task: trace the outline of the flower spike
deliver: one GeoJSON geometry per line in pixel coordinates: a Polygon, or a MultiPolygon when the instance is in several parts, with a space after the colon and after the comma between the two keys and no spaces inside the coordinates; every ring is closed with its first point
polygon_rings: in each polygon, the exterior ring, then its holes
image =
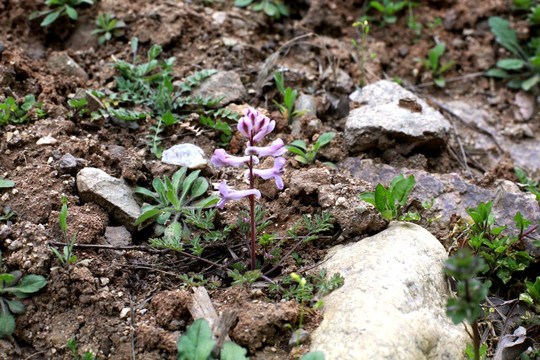
{"type": "MultiPolygon", "coordinates": [[[[234,167],[241,165],[250,161],[250,156],[246,156],[240,157],[227,154],[224,149],[216,149],[213,156],[211,158],[211,162],[216,166],[225,166],[229,165],[234,167]]],[[[254,156],[253,159],[254,164],[259,164],[259,159],[254,156]]]]}

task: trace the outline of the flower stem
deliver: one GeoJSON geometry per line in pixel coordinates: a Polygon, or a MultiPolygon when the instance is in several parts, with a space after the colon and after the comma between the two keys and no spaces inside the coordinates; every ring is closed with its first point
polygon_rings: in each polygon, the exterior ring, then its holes
{"type": "MultiPolygon", "coordinates": [[[[249,196],[250,202],[250,208],[251,238],[251,251],[250,255],[251,259],[251,271],[256,270],[256,254],[255,247],[256,227],[255,220],[256,222],[255,215],[255,198],[254,194],[249,196]]],[[[249,168],[249,175],[250,189],[254,189],[253,162],[253,155],[250,155],[249,168]]],[[[253,144],[253,136],[251,133],[250,140],[250,144],[253,144]]]]}

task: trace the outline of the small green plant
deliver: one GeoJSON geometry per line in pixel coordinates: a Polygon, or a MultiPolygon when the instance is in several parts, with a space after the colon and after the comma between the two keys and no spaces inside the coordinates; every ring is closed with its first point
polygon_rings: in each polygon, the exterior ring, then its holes
{"type": "MultiPolygon", "coordinates": [[[[302,331],[303,320],[305,313],[304,302],[305,296],[302,294],[300,304],[301,308],[300,311],[299,322],[297,330],[295,330],[296,334],[296,358],[298,358],[300,347],[300,335],[302,331]]],[[[307,280],[299,275],[295,273],[291,273],[291,278],[295,280],[299,284],[300,290],[303,293],[305,291],[307,280]]],[[[321,306],[322,302],[319,301],[314,308],[315,309],[321,306]]],[[[321,354],[323,360],[325,355],[321,352],[317,352],[321,354]]],[[[316,355],[311,355],[314,356],[316,355]]]]}
{"type": "MultiPolygon", "coordinates": [[[[352,44],[360,53],[360,67],[362,75],[359,85],[360,87],[364,86],[366,77],[365,70],[365,60],[366,56],[365,51],[365,47],[366,37],[370,29],[369,24],[367,20],[357,22],[353,23],[353,27],[361,27],[361,42],[359,46],[354,39],[351,40],[352,44]]],[[[370,59],[376,58],[376,54],[371,54],[370,59]]]]}
{"type": "Polygon", "coordinates": [[[525,282],[526,288],[526,292],[520,295],[519,299],[528,303],[536,307],[540,312],[540,277],[539,275],[534,283],[530,281],[526,280],[525,282]]]}
{"type": "Polygon", "coordinates": [[[274,69],[274,80],[278,89],[279,93],[283,96],[283,105],[274,100],[273,101],[278,107],[283,116],[283,117],[287,119],[289,126],[293,121],[297,116],[298,117],[307,112],[308,111],[293,111],[294,106],[297,96],[297,90],[292,90],[290,87],[284,88],[284,79],[283,72],[278,71],[274,69]]]}
{"type": "Polygon", "coordinates": [[[118,37],[122,36],[126,25],[123,21],[119,21],[112,16],[110,13],[100,14],[99,15],[96,21],[97,28],[90,33],[93,35],[101,34],[98,39],[98,44],[101,45],[106,42],[110,40],[113,36],[118,37]]]}
{"type": "Polygon", "coordinates": [[[473,339],[472,350],[470,346],[466,352],[474,359],[478,360],[486,350],[485,344],[480,348],[480,336],[478,328],[478,321],[481,311],[481,302],[483,302],[488,293],[489,283],[483,283],[475,278],[481,273],[485,272],[488,267],[482,258],[473,255],[470,250],[466,248],[462,248],[445,262],[444,272],[448,275],[454,277],[457,282],[457,297],[448,299],[447,304],[447,314],[452,320],[454,324],[458,324],[465,320],[471,324],[473,331],[473,339]]]}
{"type": "Polygon", "coordinates": [[[228,271],[228,276],[233,279],[232,285],[240,285],[244,286],[248,288],[258,279],[262,276],[262,272],[259,270],[253,270],[247,271],[243,274],[237,269],[233,269],[228,271]]]}
{"type": "Polygon", "coordinates": [[[441,88],[445,86],[445,79],[442,74],[450,68],[456,63],[453,60],[443,65],[440,64],[440,60],[446,49],[446,45],[443,43],[439,43],[433,48],[429,52],[428,59],[424,59],[414,58],[413,60],[417,62],[421,62],[425,68],[431,71],[434,82],[437,86],[441,88]]]}
{"type": "Polygon", "coordinates": [[[407,179],[402,173],[392,180],[387,189],[380,182],[376,187],[375,192],[366,192],[361,194],[359,198],[375,206],[380,213],[382,217],[388,220],[392,220],[397,219],[401,221],[416,221],[420,219],[419,213],[413,212],[408,212],[404,214],[404,207],[406,206],[410,192],[414,188],[416,181],[412,173],[407,179]]]}
{"type": "Polygon", "coordinates": [[[77,342],[73,339],[69,339],[67,345],[68,349],[70,350],[72,354],[73,360],[99,360],[99,358],[89,351],[87,351],[81,356],[79,355],[78,350],[78,346],[77,342]]]}
{"type": "Polygon", "coordinates": [[[523,187],[537,198],[535,199],[540,202],[540,190],[538,187],[538,181],[530,179],[527,175],[527,173],[522,169],[518,167],[515,167],[514,169],[519,181],[519,185],[523,187]]]}
{"type": "Polygon", "coordinates": [[[415,32],[416,36],[420,36],[421,34],[422,29],[422,25],[418,20],[418,18],[414,16],[413,11],[413,7],[415,7],[419,5],[417,2],[407,1],[408,7],[408,15],[407,24],[409,28],[415,32]]]}
{"type": "MultiPolygon", "coordinates": [[[[23,276],[19,270],[8,273],[0,273],[0,338],[8,337],[12,335],[15,329],[15,319],[13,315],[25,314],[26,309],[25,305],[19,300],[28,298],[38,291],[46,285],[46,279],[40,275],[29,275],[23,276]]],[[[2,254],[0,250],[0,267],[2,266],[1,257],[2,254]]]]}
{"type": "Polygon", "coordinates": [[[0,221],[8,221],[14,214],[9,206],[6,206],[4,209],[3,214],[0,214],[0,221]]]}
{"type": "Polygon", "coordinates": [[[153,200],[158,204],[154,205],[143,205],[141,214],[134,225],[140,225],[147,221],[156,221],[160,228],[157,233],[162,233],[166,230],[176,235],[184,230],[180,225],[187,216],[193,218],[197,214],[189,210],[199,210],[210,207],[218,202],[219,197],[215,196],[200,199],[206,192],[209,186],[208,181],[204,178],[199,176],[200,170],[194,171],[187,175],[187,167],[182,167],[172,175],[172,180],[165,176],[163,181],[157,178],[153,180],[152,184],[155,192],[142,187],[135,188],[134,192],[153,200]],[[170,224],[165,228],[164,224],[170,220],[170,224]]]}
{"type": "Polygon", "coordinates": [[[299,286],[294,282],[298,282],[290,275],[285,275],[280,282],[275,282],[269,286],[270,293],[277,295],[281,295],[282,299],[289,300],[294,299],[298,302],[312,300],[316,292],[322,295],[328,294],[340,287],[344,284],[344,278],[338,273],[333,274],[331,278],[326,281],[326,269],[321,269],[318,273],[305,276],[306,282],[303,286],[299,286]]]}
{"type": "Polygon", "coordinates": [[[72,99],[68,100],[68,103],[69,107],[73,109],[73,112],[68,116],[71,118],[78,118],[88,112],[88,109],[84,108],[87,106],[87,102],[88,102],[86,98],[81,98],[79,99],[72,99]]]}
{"type": "Polygon", "coordinates": [[[381,25],[384,26],[388,24],[396,23],[397,17],[396,13],[401,12],[408,3],[408,1],[399,1],[395,2],[392,0],[383,0],[379,1],[369,1],[369,7],[374,8],[382,14],[382,18],[381,25]]]}
{"type": "Polygon", "coordinates": [[[42,103],[36,103],[34,95],[28,95],[24,97],[24,101],[22,104],[18,105],[16,100],[11,97],[7,97],[4,102],[5,103],[0,103],[0,126],[7,125],[11,123],[16,124],[24,123],[28,124],[30,121],[30,116],[29,111],[35,104],[36,114],[42,114],[41,107],[42,103]],[[39,109],[41,111],[36,111],[39,109]]]}
{"type": "MultiPolygon", "coordinates": [[[[196,320],[187,330],[186,334],[180,336],[177,345],[177,360],[213,360],[212,352],[216,343],[212,338],[212,332],[206,320],[202,318],[196,320]]],[[[247,351],[238,345],[232,342],[225,342],[222,349],[216,349],[220,354],[220,360],[248,360],[250,359],[246,356],[247,351]]]]}
{"type": "Polygon", "coordinates": [[[76,239],[77,234],[74,234],[70,241],[67,231],[67,222],[66,222],[68,211],[67,203],[67,199],[64,195],[62,198],[62,207],[59,216],[59,220],[62,232],[63,232],[65,243],[66,244],[63,248],[63,252],[61,253],[55,248],[51,246],[50,248],[59,260],[64,268],[69,269],[72,264],[79,265],[87,264],[92,260],[90,259],[84,260],[77,262],[77,256],[73,255],[73,249],[76,239]]]}
{"type": "Polygon", "coordinates": [[[540,81],[540,40],[534,37],[525,48],[521,47],[518,41],[516,33],[510,26],[508,21],[499,17],[491,17],[488,21],[492,31],[496,38],[497,42],[503,46],[515,56],[514,58],[501,59],[496,63],[497,67],[486,72],[487,77],[488,76],[509,80],[507,84],[509,88],[538,91],[538,84],[540,81]]]}
{"type": "Polygon", "coordinates": [[[67,16],[74,21],[77,20],[78,16],[77,10],[74,8],[84,3],[91,5],[95,4],[93,0],[46,0],[44,4],[49,5],[50,9],[43,11],[37,11],[33,12],[30,16],[30,20],[47,15],[40,25],[43,27],[50,25],[60,17],[67,16]]]}
{"type": "Polygon", "coordinates": [[[235,0],[234,5],[238,7],[246,7],[251,5],[252,10],[257,12],[262,11],[268,16],[277,19],[281,18],[281,16],[287,17],[291,15],[288,8],[282,0],[261,0],[257,2],[256,0],[235,0]]]}
{"type": "MultiPolygon", "coordinates": [[[[290,152],[296,155],[295,159],[299,162],[306,165],[315,163],[318,151],[322,147],[328,145],[335,136],[337,134],[334,132],[328,132],[319,136],[319,137],[313,146],[313,148],[309,149],[305,141],[301,140],[295,140],[285,147],[290,152]]],[[[334,167],[334,164],[329,162],[324,162],[332,167],[334,167]]]]}
{"type": "Polygon", "coordinates": [[[506,226],[495,226],[495,217],[492,211],[492,201],[485,203],[480,203],[477,208],[473,208],[467,209],[467,213],[470,215],[474,222],[470,228],[469,233],[469,244],[477,255],[482,256],[488,265],[485,270],[491,278],[495,274],[505,285],[511,280],[513,272],[525,270],[529,265],[532,259],[526,251],[521,251],[514,249],[513,245],[536,229],[535,225],[529,229],[531,222],[523,218],[520,212],[517,212],[514,218],[519,234],[514,236],[506,235],[502,233],[506,228],[506,226]]]}
{"type": "MultiPolygon", "coordinates": [[[[131,45],[133,54],[131,62],[118,59],[113,56],[114,67],[121,74],[115,78],[120,93],[105,103],[106,108],[92,114],[92,120],[102,117],[113,116],[126,120],[137,120],[149,116],[157,119],[149,128],[150,132],[147,136],[149,149],[157,158],[161,158],[163,149],[161,145],[162,137],[165,127],[174,125],[179,121],[186,118],[187,114],[192,113],[203,114],[206,118],[213,117],[214,126],[219,119],[228,120],[238,120],[238,114],[225,110],[212,108],[222,100],[210,98],[183,96],[191,92],[193,86],[199,85],[201,81],[215,74],[217,70],[203,70],[192,75],[178,85],[180,90],[176,91],[172,83],[174,79],[172,72],[176,57],[171,57],[161,62],[157,59],[163,51],[162,47],[154,44],[147,53],[147,62],[141,63],[138,54],[139,42],[137,38],[132,38],[131,45]],[[148,110],[143,112],[135,110],[116,109],[106,103],[122,102],[145,106],[148,110]]],[[[213,126],[208,121],[208,126],[213,126]]],[[[223,125],[219,129],[223,131],[223,125]]]]}

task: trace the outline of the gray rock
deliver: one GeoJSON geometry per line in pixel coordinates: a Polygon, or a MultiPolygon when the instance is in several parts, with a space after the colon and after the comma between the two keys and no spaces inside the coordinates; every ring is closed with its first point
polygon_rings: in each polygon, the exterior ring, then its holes
{"type": "Polygon", "coordinates": [[[359,242],[331,249],[323,263],[329,275],[339,272],[346,279],[343,286],[322,298],[324,318],[321,324],[311,335],[311,350],[322,350],[327,359],[386,359],[390,360],[445,359],[464,359],[465,348],[470,340],[462,324],[454,325],[444,311],[449,292],[442,265],[447,257],[444,247],[429,232],[417,225],[408,223],[392,223],[387,230],[359,242]]]}
{"type": "Polygon", "coordinates": [[[67,153],[59,159],[59,160],[56,167],[60,174],[64,174],[69,173],[76,170],[77,168],[77,160],[74,156],[69,153],[67,153]]]}
{"type": "Polygon", "coordinates": [[[192,170],[204,168],[207,164],[205,157],[204,151],[199,147],[193,144],[186,143],[176,145],[164,151],[162,155],[162,162],[174,165],[185,166],[192,170]]]}
{"type": "Polygon", "coordinates": [[[80,78],[84,80],[88,80],[88,75],[84,69],[70,57],[67,53],[63,52],[53,52],[49,58],[48,63],[49,67],[54,71],[61,73],[68,76],[75,76],[80,78]]]}
{"type": "Polygon", "coordinates": [[[236,72],[230,71],[225,72],[219,72],[202,81],[199,87],[194,87],[191,94],[194,97],[199,95],[204,98],[211,97],[214,99],[224,96],[224,99],[218,104],[221,107],[233,102],[241,102],[245,99],[247,92],[241,81],[240,77],[236,72]]]}
{"type": "Polygon", "coordinates": [[[118,222],[122,224],[130,231],[134,230],[134,223],[141,213],[141,209],[133,197],[132,190],[125,180],[112,177],[100,169],[88,167],[78,172],[76,179],[78,192],[82,200],[88,202],[94,202],[102,207],[110,213],[118,222]]]}
{"type": "Polygon", "coordinates": [[[293,346],[297,344],[299,339],[299,343],[304,343],[309,337],[309,332],[303,329],[298,330],[294,331],[290,339],[289,340],[289,345],[293,346]]]}
{"type": "Polygon", "coordinates": [[[115,246],[128,246],[132,245],[132,239],[131,234],[123,225],[118,227],[106,227],[105,234],[105,239],[108,244],[115,246]]]}
{"type": "Polygon", "coordinates": [[[316,117],[316,101],[314,96],[306,94],[300,94],[296,100],[295,103],[295,110],[300,112],[302,111],[306,111],[305,116],[312,117],[316,117]]]}
{"type": "Polygon", "coordinates": [[[536,178],[540,177],[540,164],[537,160],[540,156],[540,137],[533,132],[536,137],[535,139],[520,138],[531,135],[526,128],[521,124],[516,125],[506,124],[502,130],[496,126],[501,123],[500,116],[492,112],[489,106],[478,101],[470,100],[461,100],[459,101],[441,102],[461,119],[467,126],[463,125],[460,121],[455,121],[455,125],[464,146],[468,153],[481,154],[488,164],[488,169],[495,169],[503,158],[499,153],[494,138],[503,150],[509,153],[516,166],[520,167],[526,170],[531,178],[536,178]],[[501,135],[505,133],[511,135],[519,135],[520,139],[516,141],[501,135]],[[486,132],[492,135],[488,136],[486,132]],[[512,133],[517,131],[518,134],[512,133]]]}
{"type": "Polygon", "coordinates": [[[353,87],[353,82],[349,74],[343,70],[339,68],[335,69],[335,72],[332,67],[328,67],[325,71],[322,76],[323,80],[330,86],[330,88],[334,89],[340,92],[349,93],[353,87]]]}
{"type": "MultiPolygon", "coordinates": [[[[394,168],[388,165],[374,163],[371,159],[361,160],[354,158],[348,158],[339,166],[351,171],[353,176],[368,182],[375,186],[379,183],[387,186],[393,178],[401,173],[408,177],[412,173],[416,179],[416,185],[409,198],[418,200],[422,202],[434,198],[434,203],[428,215],[431,219],[441,215],[440,223],[443,224],[450,220],[451,215],[456,214],[466,218],[470,218],[466,211],[467,208],[475,208],[482,202],[494,201],[492,210],[498,224],[508,226],[508,231],[514,234],[515,226],[514,216],[519,211],[525,218],[534,222],[540,218],[540,210],[534,196],[530,193],[522,192],[512,183],[508,184],[506,181],[500,182],[498,187],[494,189],[487,189],[474,185],[463,179],[455,173],[436,175],[420,170],[414,170],[394,168]]],[[[531,256],[540,258],[540,249],[532,244],[532,240],[524,238],[526,249],[531,256]]],[[[435,222],[435,227],[440,222],[435,222]]]]}
{"type": "Polygon", "coordinates": [[[365,151],[372,148],[383,150],[394,147],[402,154],[406,155],[414,150],[437,150],[442,148],[447,142],[450,129],[450,125],[440,113],[410,91],[406,90],[396,83],[391,81],[382,80],[366,86],[352,99],[365,105],[351,111],[347,117],[344,136],[347,144],[352,151],[365,151]],[[397,106],[402,99],[409,99],[421,107],[421,111],[413,111],[409,108],[397,106]]]}

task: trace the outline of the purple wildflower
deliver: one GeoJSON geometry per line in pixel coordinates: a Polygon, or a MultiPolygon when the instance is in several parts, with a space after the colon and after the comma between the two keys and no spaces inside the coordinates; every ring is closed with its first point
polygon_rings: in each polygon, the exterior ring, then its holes
{"type": "MultiPolygon", "coordinates": [[[[216,149],[213,156],[211,158],[211,162],[216,166],[225,166],[229,165],[233,166],[237,166],[241,165],[250,161],[250,156],[246,156],[240,157],[227,154],[224,149],[216,149]]],[[[254,164],[258,164],[260,160],[256,157],[253,157],[254,164]]]]}
{"type": "MultiPolygon", "coordinates": [[[[276,182],[276,186],[281,190],[285,187],[281,176],[285,173],[284,166],[286,162],[286,159],[282,157],[279,157],[274,160],[274,165],[272,168],[260,170],[258,169],[253,169],[253,175],[256,175],[266,180],[274,178],[276,182]]],[[[246,173],[246,177],[248,177],[250,173],[246,173]]]]}
{"type": "Polygon", "coordinates": [[[283,139],[279,138],[274,140],[271,144],[265,147],[248,146],[246,150],[245,149],[245,154],[248,155],[251,153],[255,153],[262,157],[266,156],[270,156],[277,157],[283,155],[287,150],[284,145],[283,139]]]}
{"type": "Polygon", "coordinates": [[[222,181],[218,187],[221,195],[221,199],[219,201],[216,206],[222,210],[224,206],[228,201],[234,200],[238,200],[247,196],[254,195],[256,199],[261,197],[260,191],[256,189],[242,190],[233,190],[228,187],[225,181],[222,181]]]}
{"type": "Polygon", "coordinates": [[[251,140],[255,143],[261,140],[265,136],[269,133],[273,131],[275,127],[275,121],[263,115],[258,111],[251,108],[247,108],[244,112],[244,117],[241,118],[238,123],[238,130],[247,138],[251,140]]]}

